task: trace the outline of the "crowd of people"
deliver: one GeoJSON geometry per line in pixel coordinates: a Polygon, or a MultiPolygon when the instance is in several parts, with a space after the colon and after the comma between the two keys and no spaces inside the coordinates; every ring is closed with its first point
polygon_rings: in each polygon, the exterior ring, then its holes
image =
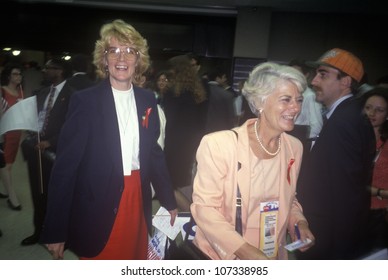
{"type": "MultiPolygon", "coordinates": [[[[199,57],[191,53],[171,57],[162,68],[153,72],[147,41],[133,26],[121,20],[115,20],[102,26],[91,57],[81,54],[74,56],[70,62],[54,57],[47,60],[42,70],[41,82],[26,96],[37,96],[38,131],[10,131],[4,134],[0,157],[0,173],[3,184],[0,193],[11,210],[22,211],[22,204],[12,184],[12,168],[20,143],[23,159],[27,162],[28,176],[33,205],[33,233],[21,241],[21,245],[44,244],[54,259],[63,259],[65,250],[70,249],[81,259],[147,259],[148,241],[152,233],[152,202],[155,198],[170,213],[170,224],[174,225],[178,212],[191,212],[197,226],[193,243],[211,259],[288,259],[290,254],[284,246],[289,242],[302,241],[303,245],[295,254],[296,259],[360,259],[378,250],[388,247],[388,188],[387,183],[388,147],[385,143],[388,136],[388,90],[383,80],[362,92],[358,90],[365,75],[362,61],[351,52],[338,48],[330,49],[315,61],[293,60],[285,64],[266,62],[256,65],[245,80],[241,80],[238,89],[231,87],[229,71],[219,66],[203,71],[199,57]]],[[[1,72],[2,114],[25,97],[23,91],[23,66],[8,63],[1,72]]]]}

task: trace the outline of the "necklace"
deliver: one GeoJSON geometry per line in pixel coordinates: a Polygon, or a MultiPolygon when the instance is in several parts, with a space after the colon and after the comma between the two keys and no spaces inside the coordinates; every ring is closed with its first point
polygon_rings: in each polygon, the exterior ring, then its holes
{"type": "Polygon", "coordinates": [[[275,156],[279,153],[281,148],[280,146],[281,142],[280,137],[279,135],[278,142],[278,146],[277,150],[273,153],[267,150],[261,141],[258,135],[257,128],[258,120],[256,120],[254,127],[254,129],[256,137],[257,140],[262,149],[269,155],[271,156],[275,156]]]}

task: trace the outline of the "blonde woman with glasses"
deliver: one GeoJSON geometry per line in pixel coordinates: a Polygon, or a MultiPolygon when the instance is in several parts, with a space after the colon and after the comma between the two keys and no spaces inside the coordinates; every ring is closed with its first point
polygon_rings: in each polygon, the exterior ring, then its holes
{"type": "Polygon", "coordinates": [[[54,259],[64,258],[64,247],[69,248],[82,259],[138,259],[143,260],[147,258],[148,237],[151,229],[151,182],[162,206],[169,210],[171,217],[170,223],[173,224],[177,214],[176,205],[162,149],[157,143],[160,127],[156,99],[152,92],[135,86],[150,64],[147,41],[130,25],[121,20],[115,20],[102,26],[100,33],[101,37],[95,44],[94,63],[102,80],[98,85],[75,93],[71,99],[67,120],[63,127],[59,142],[56,161],[50,182],[47,214],[40,242],[46,244],[54,259]]]}

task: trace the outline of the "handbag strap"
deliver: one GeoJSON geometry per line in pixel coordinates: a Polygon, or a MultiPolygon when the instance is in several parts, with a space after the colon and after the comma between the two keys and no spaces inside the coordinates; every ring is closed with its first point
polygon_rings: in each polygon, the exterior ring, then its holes
{"type": "Polygon", "coordinates": [[[242,226],[241,213],[241,209],[242,203],[240,190],[238,185],[237,184],[237,189],[236,206],[236,218],[235,229],[241,236],[242,234],[242,226]]]}
{"type": "MultiPolygon", "coordinates": [[[[238,183],[237,185],[236,204],[236,216],[235,229],[242,237],[242,215],[241,213],[242,203],[241,195],[238,183]]],[[[238,162],[237,166],[237,170],[238,172],[241,167],[241,163],[239,162],[238,162]]],[[[232,130],[235,134],[238,140],[238,133],[234,130],[232,130]]]]}

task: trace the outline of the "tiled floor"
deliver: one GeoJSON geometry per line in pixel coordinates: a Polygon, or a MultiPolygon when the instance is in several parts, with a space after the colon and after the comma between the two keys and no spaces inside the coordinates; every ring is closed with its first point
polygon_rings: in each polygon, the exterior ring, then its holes
{"type": "MultiPolygon", "coordinates": [[[[43,245],[21,246],[20,244],[23,239],[33,233],[32,216],[32,203],[29,186],[26,164],[22,157],[21,151],[19,150],[16,161],[13,167],[13,179],[19,199],[22,205],[22,211],[17,211],[11,210],[7,205],[7,199],[0,199],[0,228],[4,235],[0,238],[0,260],[48,260],[52,258],[43,245]]],[[[78,258],[69,251],[65,253],[65,259],[76,259],[78,258]]],[[[2,185],[0,189],[3,190],[2,185]]]]}

